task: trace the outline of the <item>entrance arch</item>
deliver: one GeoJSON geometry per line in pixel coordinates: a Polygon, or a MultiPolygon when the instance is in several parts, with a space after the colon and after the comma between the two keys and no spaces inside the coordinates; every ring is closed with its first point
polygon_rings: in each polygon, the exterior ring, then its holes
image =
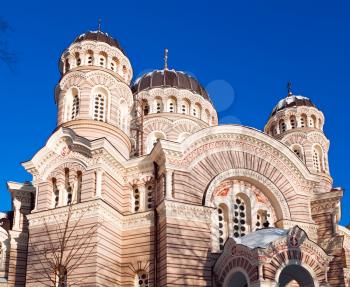
{"type": "Polygon", "coordinates": [[[279,276],[278,282],[278,286],[281,287],[287,287],[291,286],[295,287],[299,286],[308,287],[315,287],[315,284],[313,278],[309,272],[309,271],[302,267],[302,266],[295,264],[290,264],[285,267],[281,272],[279,276]]]}
{"type": "Polygon", "coordinates": [[[247,273],[244,269],[240,267],[237,267],[233,269],[226,275],[222,285],[224,287],[246,287],[250,286],[250,281],[249,277],[247,273]]]}
{"type": "Polygon", "coordinates": [[[226,286],[229,287],[248,287],[248,283],[246,278],[245,275],[241,272],[237,272],[233,274],[228,283],[226,286]]]}

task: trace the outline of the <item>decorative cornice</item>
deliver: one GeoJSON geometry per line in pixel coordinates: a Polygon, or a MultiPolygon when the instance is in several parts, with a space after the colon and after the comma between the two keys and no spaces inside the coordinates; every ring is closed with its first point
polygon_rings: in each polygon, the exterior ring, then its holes
{"type": "Polygon", "coordinates": [[[157,211],[158,211],[161,218],[166,219],[173,218],[186,220],[202,222],[211,223],[211,218],[214,208],[202,206],[192,205],[169,200],[165,200],[157,207],[157,211]]]}
{"type": "Polygon", "coordinates": [[[95,218],[101,222],[107,221],[123,231],[143,227],[149,227],[153,225],[153,218],[154,216],[152,211],[139,213],[128,215],[123,215],[100,199],[90,201],[54,209],[33,213],[27,216],[30,228],[42,227],[45,223],[49,225],[65,222],[70,207],[71,209],[71,220],[74,221],[80,219],[95,218]]]}

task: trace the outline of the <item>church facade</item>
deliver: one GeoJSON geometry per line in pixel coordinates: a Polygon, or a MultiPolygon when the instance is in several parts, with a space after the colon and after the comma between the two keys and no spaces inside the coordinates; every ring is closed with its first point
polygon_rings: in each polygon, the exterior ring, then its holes
{"type": "Polygon", "coordinates": [[[350,286],[350,230],[340,225],[342,189],[333,187],[329,169],[328,155],[329,141],[323,131],[324,115],[308,98],[290,93],[275,106],[263,131],[239,125],[218,125],[217,113],[206,91],[196,79],[182,72],[164,68],[146,74],[132,83],[133,69],[119,42],[100,30],[79,35],[60,57],[60,79],[55,91],[55,101],[57,105],[57,127],[43,147],[23,166],[32,176],[32,182],[7,182],[13,201],[13,213],[1,213],[0,240],[0,286],[123,286],[132,287],[173,286],[350,286]]]}

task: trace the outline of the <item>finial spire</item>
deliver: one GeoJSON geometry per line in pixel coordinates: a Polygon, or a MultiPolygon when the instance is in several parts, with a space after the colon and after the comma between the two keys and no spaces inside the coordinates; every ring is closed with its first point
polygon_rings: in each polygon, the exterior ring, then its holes
{"type": "Polygon", "coordinates": [[[166,47],[164,50],[164,70],[168,70],[168,50],[166,47]]]}
{"type": "Polygon", "coordinates": [[[102,21],[100,17],[98,20],[98,31],[101,32],[101,25],[102,21]]]}
{"type": "Polygon", "coordinates": [[[291,92],[292,84],[293,83],[289,82],[288,81],[287,86],[288,95],[292,95],[292,90],[291,92]]]}

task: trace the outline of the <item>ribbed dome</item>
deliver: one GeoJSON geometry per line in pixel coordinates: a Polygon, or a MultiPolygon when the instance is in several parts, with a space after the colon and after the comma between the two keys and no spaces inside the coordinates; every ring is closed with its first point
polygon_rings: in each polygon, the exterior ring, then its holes
{"type": "Polygon", "coordinates": [[[164,69],[166,70],[156,70],[152,72],[148,73],[144,75],[140,78],[136,80],[132,88],[133,94],[138,93],[142,91],[154,88],[172,87],[180,89],[184,89],[189,90],[193,92],[202,96],[206,100],[211,101],[206,91],[198,81],[193,77],[185,73],[180,71],[170,70],[164,69]]]}
{"type": "Polygon", "coordinates": [[[117,40],[110,36],[106,33],[99,31],[89,31],[80,35],[75,39],[73,43],[76,43],[81,42],[86,40],[90,41],[94,41],[103,42],[109,44],[109,45],[118,48],[125,56],[125,52],[124,51],[117,40]]]}
{"type": "Polygon", "coordinates": [[[309,98],[303,96],[295,95],[294,95],[290,93],[287,97],[279,101],[278,103],[272,111],[271,116],[275,115],[278,111],[291,107],[305,106],[310,107],[315,107],[315,106],[309,98]]]}

